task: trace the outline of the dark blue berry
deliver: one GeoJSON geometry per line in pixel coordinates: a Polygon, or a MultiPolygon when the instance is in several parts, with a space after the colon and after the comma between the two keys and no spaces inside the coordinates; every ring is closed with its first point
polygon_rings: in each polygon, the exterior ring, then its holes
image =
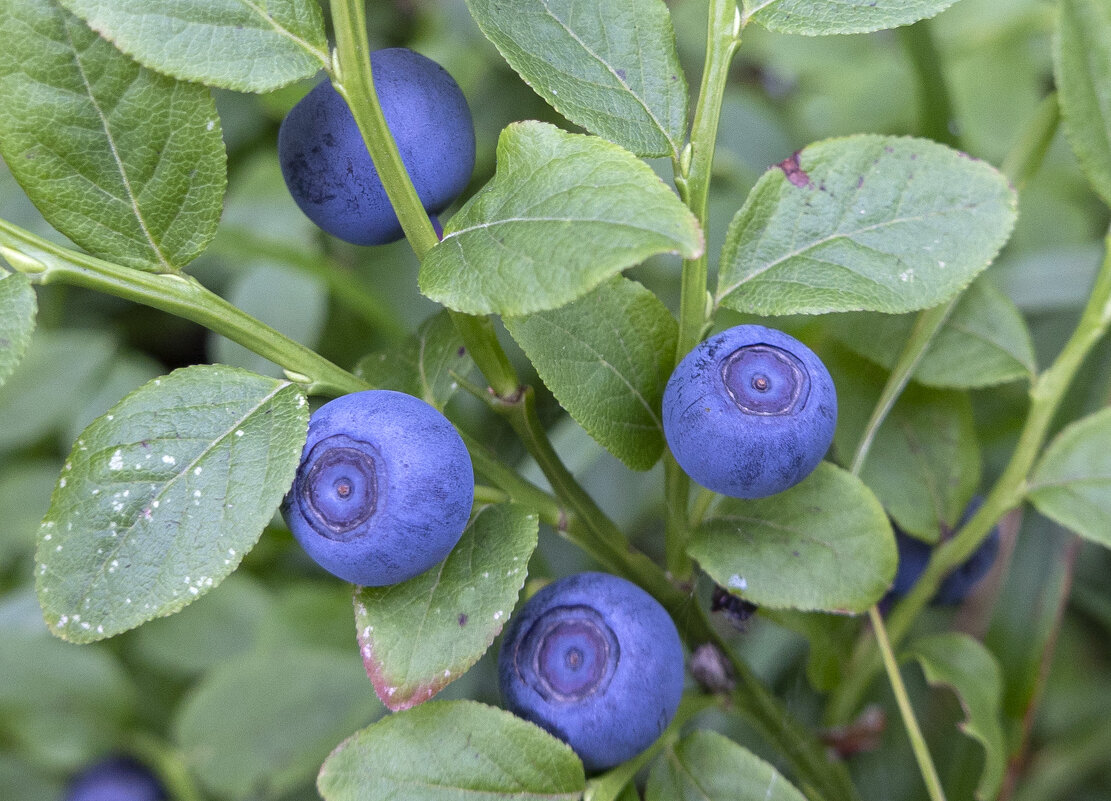
{"type": "Polygon", "coordinates": [[[832,378],[818,357],[805,345],[783,332],[756,325],[743,325],[728,329],[699,344],[677,366],[667,384],[662,403],[664,432],[672,453],[683,470],[699,484],[718,493],[738,498],[758,498],[772,495],[792,487],[812,472],[830,447],[836,422],[837,402],[832,378]]]}
{"type": "Polygon", "coordinates": [[[657,739],[675,714],[682,693],[684,666],[682,646],[671,618],[659,603],[633,583],[605,573],[583,573],[558,580],[542,589],[521,608],[508,627],[499,656],[499,681],[504,702],[512,712],[541,726],[570,745],[590,772],[605,770],[637,755],[657,739]]]}
{"type": "MultiPolygon", "coordinates": [[[[282,172],[292,197],[305,214],[322,229],[339,238],[358,245],[384,244],[402,238],[403,232],[347,104],[327,81],[316,86],[286,116],[279,131],[278,150],[282,172]]],[[[370,58],[375,89],[388,126],[425,210],[432,216],[444,210],[461,194],[470,179],[475,159],[475,142],[472,118],[464,96],[452,77],[438,63],[403,47],[372,52],[370,58]]]]}
{"type": "Polygon", "coordinates": [[[312,415],[300,466],[281,508],[288,526],[308,554],[322,567],[339,577],[363,586],[381,586],[400,582],[421,573],[443,560],[455,545],[467,523],[473,501],[474,479],[468,452],[456,429],[440,412],[422,400],[403,393],[384,390],[371,390],[342,396],[324,405],[312,415]]]}
{"type": "Polygon", "coordinates": [[[65,795],[65,801],[165,801],[168,797],[161,783],[144,765],[128,757],[116,756],[101,761],[85,769],[70,782],[65,795]]]}

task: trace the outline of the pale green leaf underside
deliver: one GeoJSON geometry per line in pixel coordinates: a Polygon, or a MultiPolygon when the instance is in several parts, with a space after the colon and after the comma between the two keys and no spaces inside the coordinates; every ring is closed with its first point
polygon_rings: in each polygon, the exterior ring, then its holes
{"type": "Polygon", "coordinates": [[[648,166],[627,151],[598,137],[572,134],[545,123],[529,121],[509,125],[498,139],[496,176],[448,222],[443,240],[424,257],[419,275],[422,293],[454,310],[475,314],[521,315],[556,308],[578,298],[611,277],[653,255],[675,252],[692,259],[703,251],[703,235],[694,216],[648,166]]]}
{"type": "Polygon", "coordinates": [[[322,767],[316,786],[325,801],[386,801],[394,799],[420,799],[424,801],[473,801],[477,798],[547,801],[573,801],[580,798],[586,786],[582,764],[569,747],[538,727],[510,713],[472,701],[435,701],[391,715],[350,737],[331,754],[322,767]]]}
{"type": "Polygon", "coordinates": [[[340,740],[382,712],[368,687],[357,660],[350,651],[314,649],[283,642],[280,646],[252,651],[222,663],[206,674],[180,706],[174,725],[177,743],[190,770],[214,796],[221,798],[275,798],[311,780],[322,761],[340,740]]]}
{"type": "Polygon", "coordinates": [[[328,65],[329,59],[322,14],[317,0],[206,0],[187,2],[176,0],[58,0],[64,6],[87,21],[90,26],[130,56],[151,69],[187,81],[240,91],[267,92],[301,78],[307,78],[328,65]]]}
{"type": "Polygon", "coordinates": [[[694,732],[666,749],[662,757],[653,764],[646,789],[646,801],[805,801],[805,797],[769,764],[735,742],[714,731],[703,729],[694,732]]]}
{"type": "Polygon", "coordinates": [[[83,643],[108,637],[182,608],[230,575],[273,516],[296,471],[307,428],[308,404],[293,384],[218,365],[188,367],[144,385],[91,424],[78,439],[69,456],[40,529],[36,562],[37,589],[47,625],[62,638],[83,643]]]}
{"type": "Polygon", "coordinates": [[[25,354],[35,327],[37,307],[37,298],[29,279],[20,273],[4,273],[0,270],[0,385],[10,376],[25,354]]]}
{"type": "Polygon", "coordinates": [[[396,390],[413,395],[442,410],[458,388],[457,376],[466,377],[473,368],[473,361],[456,329],[449,313],[444,310],[424,321],[416,333],[399,346],[395,345],[385,350],[364,356],[356,365],[355,374],[375,388],[396,390]]]}
{"type": "Polygon", "coordinates": [[[357,587],[354,600],[357,632],[365,668],[382,702],[395,711],[425,702],[477,662],[510,617],[527,574],[527,564],[537,542],[538,518],[520,506],[510,505],[484,507],[470,523],[445,562],[408,581],[386,587],[357,587]]]}
{"type": "MultiPolygon", "coordinates": [[[[955,526],[980,483],[981,461],[971,403],[967,395],[961,392],[930,389],[912,384],[905,389],[879,429],[860,475],[902,529],[925,541],[936,543],[943,529],[955,526]]],[[[884,384],[884,376],[873,370],[844,373],[852,379],[841,382],[838,427],[834,441],[839,452],[847,457],[853,454],[884,384]]]]}
{"type": "Polygon", "coordinates": [[[198,85],[179,82],[140,67],[74,17],[47,0],[24,0],[0,5],[0,152],[20,185],[51,224],[90,253],[134,268],[165,272],[179,269],[201,253],[214,235],[219,221],[226,182],[226,158],[217,111],[209,91],[198,85]]]}
{"type": "MultiPolygon", "coordinates": [[[[1010,299],[988,280],[976,280],[964,293],[950,316],[928,347],[913,375],[915,382],[932,387],[962,389],[982,388],[1021,379],[1030,379],[1036,371],[1035,356],[1030,333],[1021,314],[1010,299]]],[[[862,356],[890,370],[894,367],[917,319],[915,315],[889,315],[861,312],[830,316],[828,320],[832,333],[843,343],[862,356]]]]}
{"type": "Polygon", "coordinates": [[[1084,173],[1095,190],[1107,205],[1111,205],[1111,6],[1103,0],[1061,0],[1058,29],[1054,44],[1055,77],[1057,83],[1064,129],[1084,173]]]}
{"type": "Polygon", "coordinates": [[[744,15],[768,28],[777,32],[810,35],[865,33],[907,25],[922,19],[933,17],[953,4],[957,0],[835,0],[742,0],[744,15]]]}
{"type": "Polygon", "coordinates": [[[661,0],[611,0],[603,4],[558,0],[527,0],[509,3],[504,0],[468,0],[468,7],[485,35],[494,43],[508,62],[549,104],[574,123],[639,155],[678,157],[687,130],[687,84],[678,59],[669,11],[661,0]]]}
{"type": "Polygon", "coordinates": [[[1000,718],[1003,686],[1001,669],[995,657],[982,644],[965,634],[950,632],[924,637],[914,642],[902,656],[919,661],[930,685],[948,685],[957,693],[967,718],[959,725],[963,732],[983,745],[987,756],[975,796],[982,801],[995,798],[1002,783],[1007,756],[1006,743],[1000,718]]]}
{"type": "Polygon", "coordinates": [[[1041,513],[1084,537],[1111,548],[1111,408],[1106,408],[1066,427],[1047,448],[1028,482],[1029,498],[1041,513]]]}
{"type": "Polygon", "coordinates": [[[739,311],[768,315],[846,311],[907,312],[939,305],[967,286],[992,260],[1009,235],[1016,217],[1016,196],[1004,177],[992,167],[929,140],[862,135],[814,143],[762,176],[729,226],[722,255],[716,302],[739,311]]]}
{"type": "Polygon", "coordinates": [[[858,478],[828,462],[822,462],[810,476],[791,489],[767,498],[754,500],[722,499],[694,537],[688,552],[716,582],[735,594],[761,606],[837,612],[863,612],[884,594],[894,577],[897,557],[894,539],[888,519],[878,500],[858,478]]]}
{"type": "Polygon", "coordinates": [[[648,470],[659,459],[664,447],[660,409],[663,389],[673,366],[678,327],[673,316],[656,296],[637,282],[617,277],[568,305],[555,310],[505,320],[506,327],[535,366],[542,380],[572,417],[603,446],[633,469],[648,470]]]}

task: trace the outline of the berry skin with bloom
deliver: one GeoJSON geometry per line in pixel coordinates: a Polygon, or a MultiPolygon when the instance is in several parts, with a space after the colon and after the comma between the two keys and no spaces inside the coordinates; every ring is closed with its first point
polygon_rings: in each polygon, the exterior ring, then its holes
{"type": "Polygon", "coordinates": [[[140,763],[128,757],[114,756],[93,764],[74,777],[67,789],[64,801],[165,801],[168,797],[161,783],[150,770],[140,763]]]}
{"type": "Polygon", "coordinates": [[[699,343],[676,367],[666,386],[662,404],[664,434],[678,464],[694,481],[715,492],[737,498],[763,498],[789,489],[810,474],[828,450],[836,426],[837,400],[832,377],[816,354],[798,340],[782,332],[759,325],[739,325],[699,343]]]}
{"type": "Polygon", "coordinates": [[[522,607],[508,627],[499,656],[499,681],[506,708],[564,740],[579,755],[588,771],[603,771],[636,756],[656,740],[674,717],[683,690],[684,662],[680,638],[668,613],[649,594],[625,579],[602,573],[588,572],[566,577],[543,588],[522,607]]]}
{"type": "MultiPolygon", "coordinates": [[[[327,80],[314,88],[291,110],[281,124],[278,139],[278,152],[283,176],[294,201],[316,225],[336,237],[358,245],[382,245],[400,239],[404,234],[348,105],[327,80]]],[[[471,177],[475,159],[475,139],[472,117],[463,93],[447,71],[431,59],[404,48],[391,48],[372,52],[370,59],[376,95],[403,162],[426,211],[432,216],[443,211],[462,193],[471,177]]]]}
{"type": "Polygon", "coordinates": [[[348,394],[327,403],[311,415],[308,436],[294,482],[281,507],[287,525],[309,556],[332,574],[361,586],[384,586],[410,579],[442,561],[458,541],[467,523],[474,496],[474,477],[468,452],[458,432],[440,412],[422,400],[407,394],[386,390],[370,390],[348,394]]]}

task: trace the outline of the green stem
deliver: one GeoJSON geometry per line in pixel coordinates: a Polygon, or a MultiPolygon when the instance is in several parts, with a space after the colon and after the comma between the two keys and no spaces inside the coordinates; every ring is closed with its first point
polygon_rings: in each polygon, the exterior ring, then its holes
{"type": "Polygon", "coordinates": [[[925,19],[912,25],[898,28],[897,33],[910,59],[916,81],[919,115],[919,132],[923,136],[953,147],[959,147],[959,138],[953,131],[954,117],[952,104],[942,69],[942,62],[933,34],[933,20],[925,19]]]}
{"type": "Polygon", "coordinates": [[[250,260],[270,261],[291,267],[323,281],[335,302],[345,307],[393,342],[401,342],[408,333],[405,325],[394,309],[375,294],[368,291],[351,275],[351,271],[327,257],[314,254],[287,243],[277,242],[257,235],[246,229],[224,226],[210,248],[211,252],[239,262],[250,260]]]}
{"type": "Polygon", "coordinates": [[[915,755],[920,772],[926,784],[931,801],[945,801],[945,797],[936,768],[930,756],[929,750],[918,724],[885,629],[883,618],[877,607],[873,605],[869,610],[869,616],[896,701],[915,755]]]}
{"type": "Polygon", "coordinates": [[[43,284],[60,283],[84,287],[156,308],[197,323],[240,344],[281,367],[291,379],[303,385],[310,394],[338,395],[370,388],[365,383],[308,348],[290,339],[234,306],[187,275],[150,273],[118,265],[53,244],[0,219],[0,255],[14,268],[29,275],[35,282],[43,284]]]}
{"type": "MultiPolygon", "coordinates": [[[[740,44],[740,18],[736,0],[710,0],[706,52],[698,101],[692,125],[690,144],[675,165],[676,183],[685,201],[698,220],[705,237],[708,231],[708,200],[720,114],[731,62],[740,44]]],[[[665,460],[665,487],[666,509],[665,551],[669,572],[678,579],[687,580],[692,572],[692,562],[685,552],[690,531],[686,520],[691,481],[669,455],[665,460]]],[[[679,326],[675,358],[676,364],[700,341],[708,323],[709,304],[707,294],[708,258],[705,250],[697,259],[684,260],[682,268],[679,326]]]]}
{"type": "Polygon", "coordinates": [[[1002,171],[1009,178],[1016,189],[1021,190],[1039,169],[1059,126],[1060,120],[1060,111],[1056,91],[1048,95],[1039,105],[1031,119],[1023,129],[1021,137],[1009,151],[1001,166],[1002,171]]]}
{"type": "MultiPolygon", "coordinates": [[[[372,76],[369,45],[366,33],[365,0],[335,0],[331,6],[336,42],[335,60],[330,73],[334,88],[346,101],[359,128],[376,169],[405,234],[418,259],[422,259],[440,241],[406,170],[379,103],[372,76]]],[[[509,396],[517,393],[519,381],[495,334],[490,319],[452,312],[452,319],[473,359],[497,395],[509,396]]]]}
{"type": "Polygon", "coordinates": [[[204,797],[194,782],[186,767],[184,758],[180,751],[171,744],[147,732],[136,732],[127,746],[141,762],[150,766],[158,777],[168,792],[172,801],[204,801],[204,797]]]}

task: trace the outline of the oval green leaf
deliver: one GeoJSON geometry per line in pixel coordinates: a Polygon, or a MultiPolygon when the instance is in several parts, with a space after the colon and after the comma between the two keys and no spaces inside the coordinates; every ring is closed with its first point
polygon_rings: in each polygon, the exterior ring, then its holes
{"type": "Polygon", "coordinates": [[[390,586],[357,588],[354,600],[358,638],[365,668],[380,699],[392,710],[404,709],[423,703],[468,670],[485,653],[510,616],[527,575],[527,563],[537,543],[538,518],[516,504],[484,507],[471,521],[445,562],[410,580],[390,586]]]}
{"type": "Polygon", "coordinates": [[[39,533],[36,574],[38,594],[47,624],[61,638],[84,643],[108,637],[184,607],[228,576],[260,536],[292,482],[307,431],[308,402],[295,385],[218,365],[186,367],[141,387],[91,424],[79,437],[63,469],[39,533]]]}
{"type": "Polygon", "coordinates": [[[892,529],[881,504],[861,480],[828,462],[822,462],[808,478],[789,490],[767,498],[752,500],[722,498],[694,536],[688,552],[717,583],[736,595],[762,606],[848,613],[864,612],[884,594],[894,577],[897,555],[892,529]]]}
{"type": "Polygon", "coordinates": [[[1008,238],[1016,217],[1016,194],[998,170],[937,143],[921,139],[862,135],[816,142],[763,174],[728,228],[722,255],[716,302],[735,310],[765,315],[814,314],[838,311],[874,311],[900,313],[936,306],[960,292],[988,265],[1008,238]]]}
{"type": "MultiPolygon", "coordinates": [[[[1036,372],[1034,348],[1028,327],[1014,303],[989,281],[980,278],[963,293],[954,310],[930,344],[914,372],[913,378],[917,383],[938,388],[967,389],[989,387],[1021,379],[1029,380],[1036,372]]],[[[916,316],[860,312],[834,315],[827,319],[830,330],[837,339],[857,353],[889,370],[893,369],[916,322],[916,316]]]]}
{"type": "Polygon", "coordinates": [[[261,3],[250,0],[203,0],[184,3],[177,0],[58,0],[61,4],[86,21],[91,27],[137,61],[158,72],[187,81],[239,91],[266,92],[302,78],[308,78],[330,63],[322,13],[317,0],[270,0],[261,3]]]}
{"type": "Polygon", "coordinates": [[[509,63],[540,96],[571,121],[641,156],[678,156],[686,134],[688,89],[678,58],[670,14],[662,0],[611,0],[603,7],[566,0],[527,0],[515,2],[510,14],[498,0],[466,0],[472,16],[509,63]]]}
{"type": "Polygon", "coordinates": [[[1028,497],[1042,514],[1082,536],[1106,547],[1111,547],[1111,408],[1106,408],[1066,427],[1047,448],[1028,481],[1028,497]]]}
{"type": "Polygon", "coordinates": [[[647,165],[627,151],[598,137],[570,134],[546,123],[527,121],[509,125],[498,139],[496,176],[448,222],[443,240],[428,253],[421,265],[420,284],[423,294],[459,312],[516,316],[556,308],[578,298],[611,277],[653,255],[675,252],[692,259],[703,252],[702,232],[690,211],[647,165]]]}
{"type": "Polygon", "coordinates": [[[921,664],[927,680],[932,686],[943,685],[951,687],[956,693],[967,718],[959,726],[964,733],[981,743],[985,750],[985,762],[975,796],[980,801],[996,798],[1003,779],[1007,758],[1007,747],[1001,720],[1003,685],[1002,671],[994,655],[983,645],[966,634],[953,631],[921,638],[910,645],[902,657],[916,660],[921,664]]]}
{"type": "Polygon", "coordinates": [[[213,98],[205,87],[173,80],[140,67],[77,19],[48,0],[22,0],[0,6],[0,152],[21,186],[49,222],[90,253],[134,268],[163,272],[178,270],[202,252],[216,232],[226,183],[226,156],[213,98]]]}
{"type": "Polygon", "coordinates": [[[582,763],[569,747],[540,728],[505,711],[471,701],[436,701],[389,716],[347,739],[326,760],[318,777],[317,788],[325,801],[387,801],[418,798],[422,801],[472,801],[476,798],[548,801],[576,801],[586,788],[582,763]]]}
{"type": "Polygon", "coordinates": [[[7,380],[24,356],[29,345],[35,328],[37,305],[37,297],[29,279],[21,273],[12,273],[4,274],[0,271],[0,384],[7,380]]]}
{"type": "Polygon", "coordinates": [[[835,4],[825,0],[742,0],[744,16],[774,31],[812,36],[838,34],[865,33],[908,25],[922,19],[933,17],[953,4],[957,0],[839,0],[835,4]]]}
{"type": "Polygon", "coordinates": [[[1106,204],[1111,205],[1111,6],[1102,0],[1061,0],[1057,33],[1054,42],[1054,65],[1064,130],[1084,173],[1094,189],[1106,204]]]}
{"type": "Polygon", "coordinates": [[[345,735],[374,719],[382,710],[367,686],[356,656],[351,652],[283,644],[279,646],[248,652],[210,671],[182,703],[173,729],[189,769],[213,795],[222,798],[274,798],[311,781],[321,762],[345,735]]]}
{"type": "Polygon", "coordinates": [[[723,735],[709,730],[697,730],[680,741],[667,747],[662,759],[656,760],[650,773],[646,789],[646,801],[805,801],[805,797],[771,765],[723,735]]]}
{"type": "Polygon", "coordinates": [[[595,439],[633,470],[648,470],[658,461],[664,447],[660,407],[663,389],[673,368],[678,326],[668,309],[653,293],[634,281],[617,277],[562,308],[522,317],[506,318],[504,324],[537,369],[538,374],[569,414],[595,439]]]}

